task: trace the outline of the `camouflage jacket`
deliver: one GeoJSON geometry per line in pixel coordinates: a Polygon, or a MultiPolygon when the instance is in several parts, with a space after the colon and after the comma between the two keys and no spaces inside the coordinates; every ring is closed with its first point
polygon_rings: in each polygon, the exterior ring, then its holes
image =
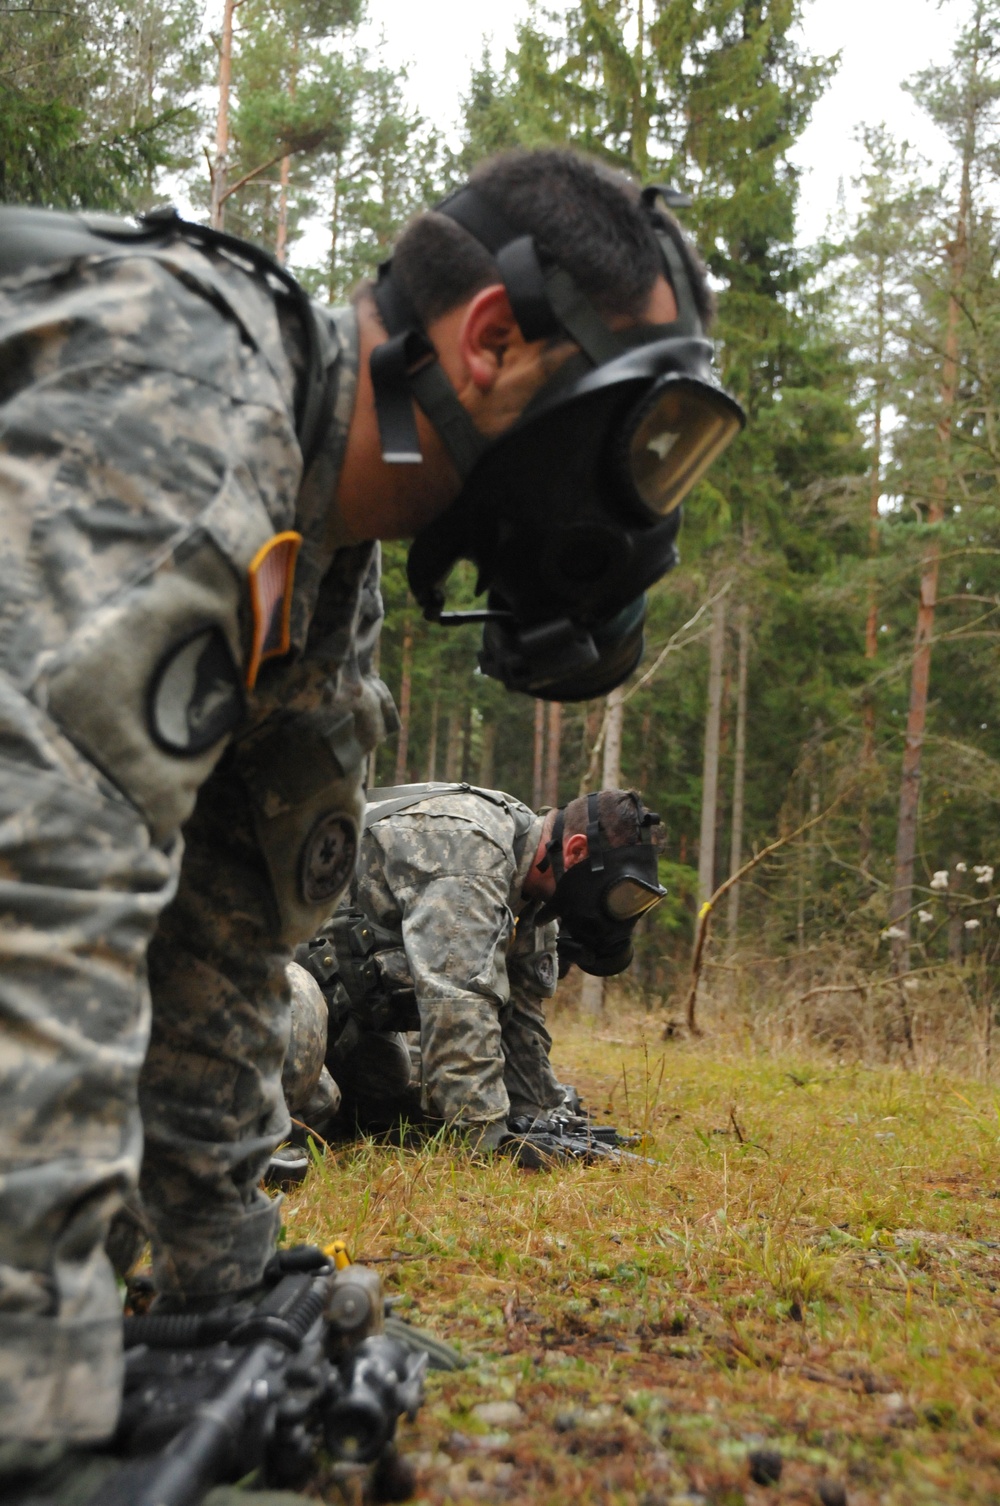
{"type": "Polygon", "coordinates": [[[472,790],[433,796],[380,820],[371,806],[362,840],[355,894],[360,907],[375,923],[399,934],[413,981],[420,1015],[424,1108],[447,1122],[477,1124],[505,1117],[510,1107],[504,1081],[509,1042],[517,1038],[514,1020],[538,1022],[531,1032],[532,1051],[545,1065],[534,1064],[532,1074],[546,1079],[542,1090],[553,1103],[562,1100],[548,1066],[548,1039],[541,1016],[541,1001],[555,993],[557,925],[537,923],[538,906],[521,894],[540,839],[543,820],[512,797],[495,791],[489,800],[472,790]],[[526,833],[516,839],[524,818],[531,818],[526,833]]]}
{"type": "MultiPolygon", "coordinates": [[[[306,904],[287,874],[299,861],[303,832],[339,781],[350,826],[360,814],[360,776],[365,753],[397,723],[388,691],[372,672],[372,654],[382,619],[377,544],[346,546],[333,501],[356,391],[357,331],[354,312],[320,313],[330,396],[325,432],[306,476],[294,426],[296,374],[302,363],[300,330],[282,296],[227,255],[167,237],[141,246],[109,244],[98,256],[28,269],[0,286],[0,331],[9,354],[0,453],[0,490],[12,501],[0,545],[0,671],[51,716],[142,812],[156,841],[166,844],[190,814],[198,791],[233,737],[238,770],[252,793],[289,940],[310,933],[335,889],[319,863],[316,904],[306,904]],[[260,570],[254,592],[253,567],[282,534],[301,535],[293,586],[260,570]],[[251,665],[285,619],[290,655],[266,662],[247,685],[251,665]]],[[[355,838],[344,829],[337,874],[346,881],[355,838]]]]}

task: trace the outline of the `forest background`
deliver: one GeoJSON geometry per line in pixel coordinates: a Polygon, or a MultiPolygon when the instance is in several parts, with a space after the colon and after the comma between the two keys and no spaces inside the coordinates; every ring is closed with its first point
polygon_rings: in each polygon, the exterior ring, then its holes
{"type": "MultiPolygon", "coordinates": [[[[605,702],[551,707],[509,694],[477,672],[476,629],[445,632],[422,622],[405,587],[405,546],[386,548],[381,671],[397,698],[404,726],[369,771],[374,782],[458,777],[505,788],[538,806],[608,782],[634,784],[663,818],[661,870],[671,896],[649,920],[630,981],[653,1003],[683,995],[698,912],[720,884],[777,837],[789,839],[717,904],[708,976],[746,1006],[746,980],[788,988],[835,1046],[864,1027],[887,1052],[913,1053],[932,1013],[962,1021],[988,1074],[1000,984],[1000,682],[997,677],[1000,436],[1000,301],[996,226],[1000,158],[1000,0],[955,5],[954,49],[911,81],[912,96],[946,134],[952,160],[935,169],[876,123],[866,128],[857,214],[841,213],[821,244],[803,249],[796,239],[797,172],[789,158],[837,64],[808,50],[801,0],[588,0],[560,15],[526,3],[515,46],[497,66],[485,48],[465,87],[460,143],[448,142],[407,104],[402,75],[361,42],[362,0],[67,0],[58,8],[0,0],[0,200],[137,212],[179,197],[215,223],[274,250],[320,298],[338,302],[383,259],[405,219],[458,182],[481,156],[515,145],[572,144],[647,181],[670,182],[692,197],[682,219],[704,254],[718,298],[718,371],[748,409],[749,427],[685,506],[681,567],[650,594],[646,659],[629,683],[605,702]]],[[[451,595],[468,602],[474,583],[459,571],[451,595]]]]}

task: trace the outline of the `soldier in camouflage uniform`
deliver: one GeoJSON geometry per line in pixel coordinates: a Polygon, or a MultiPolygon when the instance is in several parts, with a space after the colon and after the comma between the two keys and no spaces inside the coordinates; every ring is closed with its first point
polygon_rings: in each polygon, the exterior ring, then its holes
{"type": "MultiPolygon", "coordinates": [[[[327,1062],[349,1109],[363,1125],[375,1127],[417,1106],[410,1082],[410,1056],[415,1054],[413,1077],[419,1086],[419,1112],[464,1133],[481,1150],[498,1145],[512,1116],[541,1120],[565,1108],[567,1089],[557,1081],[550,1062],[551,1038],[545,1024],[545,1001],[556,992],[558,924],[543,907],[554,887],[546,852],[557,813],[536,814],[509,794],[472,787],[443,786],[400,807],[393,791],[376,791],[367,812],[352,900],[362,917],[379,929],[372,976],[398,1001],[411,989],[419,1019],[419,1051],[408,1054],[398,1031],[359,1031],[336,1008],[339,986],[351,993],[343,925],[326,926],[340,956],[340,975],[326,978],[333,1009],[327,1062]]],[[[578,830],[563,839],[564,862],[571,867],[587,855],[587,840],[578,830]]],[[[299,1083],[285,1076],[293,1112],[311,1089],[315,1073],[302,1069],[299,1083]]],[[[327,946],[314,943],[297,954],[325,978],[327,946]]],[[[625,792],[607,791],[600,797],[607,808],[632,800],[625,792]]],[[[584,819],[585,799],[568,807],[569,818],[584,819]]],[[[628,826],[612,840],[633,840],[628,826]]]]}
{"type": "Polygon", "coordinates": [[[143,1130],[142,1193],[161,1291],[191,1298],[252,1286],[275,1243],[280,1210],[256,1185],[287,1119],[279,1081],[288,1027],[287,946],[308,931],[350,877],[355,852],[364,754],[395,724],[390,696],[370,670],[381,617],[377,544],[349,545],[331,502],[351,420],[358,365],[358,324],[350,311],[324,321],[330,397],[321,449],[305,482],[293,418],[298,333],[282,298],[236,262],[169,236],[140,252],[123,247],[10,276],[0,290],[2,340],[0,710],[3,983],[0,993],[0,1437],[102,1438],[114,1423],[120,1392],[120,1304],[101,1248],[107,1219],[137,1176],[143,1130]],[[244,670],[269,606],[247,589],[249,567],[275,537],[293,529],[303,537],[293,596],[279,588],[270,609],[289,610],[290,657],[264,666],[248,690],[244,670]]]}
{"type": "MultiPolygon", "coordinates": [[[[103,1247],[110,1217],[139,1179],[159,1292],[179,1304],[206,1306],[256,1285],[279,1230],[279,1210],[257,1183],[288,1122],[279,1080],[288,1032],[290,947],[313,933],[349,880],[357,851],[365,753],[396,724],[390,697],[371,669],[381,617],[376,539],[418,534],[455,499],[461,482],[437,427],[416,416],[422,466],[395,466],[380,437],[368,362],[387,334],[369,292],[349,310],[304,317],[302,295],[240,247],[198,239],[169,216],[135,235],[4,207],[0,224],[0,804],[0,1442],[100,1441],[115,1427],[122,1375],[120,1306],[103,1247]],[[304,447],[302,412],[312,412],[315,442],[304,447]]],[[[408,270],[434,352],[478,434],[502,436],[575,346],[523,335],[488,258],[458,272],[455,245],[420,253],[415,239],[408,270]]],[[[586,275],[617,319],[640,324],[677,314],[669,282],[617,235],[626,200],[580,165],[552,153],[513,172],[535,181],[533,216],[569,197],[558,231],[567,256],[583,246],[586,275]],[[615,244],[583,245],[580,214],[615,244]]],[[[466,1105],[476,1122],[492,1115],[499,1096],[466,1105]]]]}
{"type": "Polygon", "coordinates": [[[414,988],[420,1019],[420,1083],[422,1112],[488,1142],[512,1112],[542,1114],[562,1105],[564,1094],[548,1061],[552,1042],[545,1025],[544,1001],[556,992],[556,923],[537,924],[538,902],[525,892],[546,821],[509,795],[471,791],[437,795],[380,820],[377,803],[371,808],[361,844],[355,894],[360,907],[376,924],[398,934],[414,988]]]}

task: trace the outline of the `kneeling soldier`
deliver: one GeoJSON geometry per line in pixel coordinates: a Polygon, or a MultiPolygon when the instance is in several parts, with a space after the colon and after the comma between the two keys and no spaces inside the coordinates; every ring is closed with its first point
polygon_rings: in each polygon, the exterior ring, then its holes
{"type": "MultiPolygon", "coordinates": [[[[540,815],[502,792],[461,785],[424,786],[375,791],[367,810],[352,907],[340,910],[297,958],[323,987],[330,1010],[327,1065],[343,1095],[344,1105],[364,1128],[380,1128],[397,1118],[425,1116],[464,1132],[479,1149],[496,1148],[517,1127],[573,1112],[575,1106],[553,1073],[543,1002],[554,994],[558,976],[573,963],[601,976],[625,970],[632,957],[632,926],[662,897],[650,829],[658,820],[632,791],[606,790],[540,815]],[[419,1071],[414,1073],[404,1031],[419,1031],[419,1071]]],[[[316,1074],[308,1072],[299,1083],[285,1077],[293,1113],[304,1106],[316,1074]]]]}

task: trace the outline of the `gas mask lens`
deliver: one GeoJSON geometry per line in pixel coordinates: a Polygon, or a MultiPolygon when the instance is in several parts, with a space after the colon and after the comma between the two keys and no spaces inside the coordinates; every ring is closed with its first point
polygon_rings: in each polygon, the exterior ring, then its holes
{"type": "Polygon", "coordinates": [[[673,376],[656,388],[644,406],[628,441],[627,462],[630,478],[640,501],[648,512],[661,519],[673,511],[743,427],[744,419],[740,408],[726,393],[701,381],[673,376]]]}
{"type": "Polygon", "coordinates": [[[625,878],[612,885],[604,896],[604,906],[610,918],[616,921],[634,921],[657,905],[664,896],[665,891],[654,889],[633,878],[625,878]]]}

